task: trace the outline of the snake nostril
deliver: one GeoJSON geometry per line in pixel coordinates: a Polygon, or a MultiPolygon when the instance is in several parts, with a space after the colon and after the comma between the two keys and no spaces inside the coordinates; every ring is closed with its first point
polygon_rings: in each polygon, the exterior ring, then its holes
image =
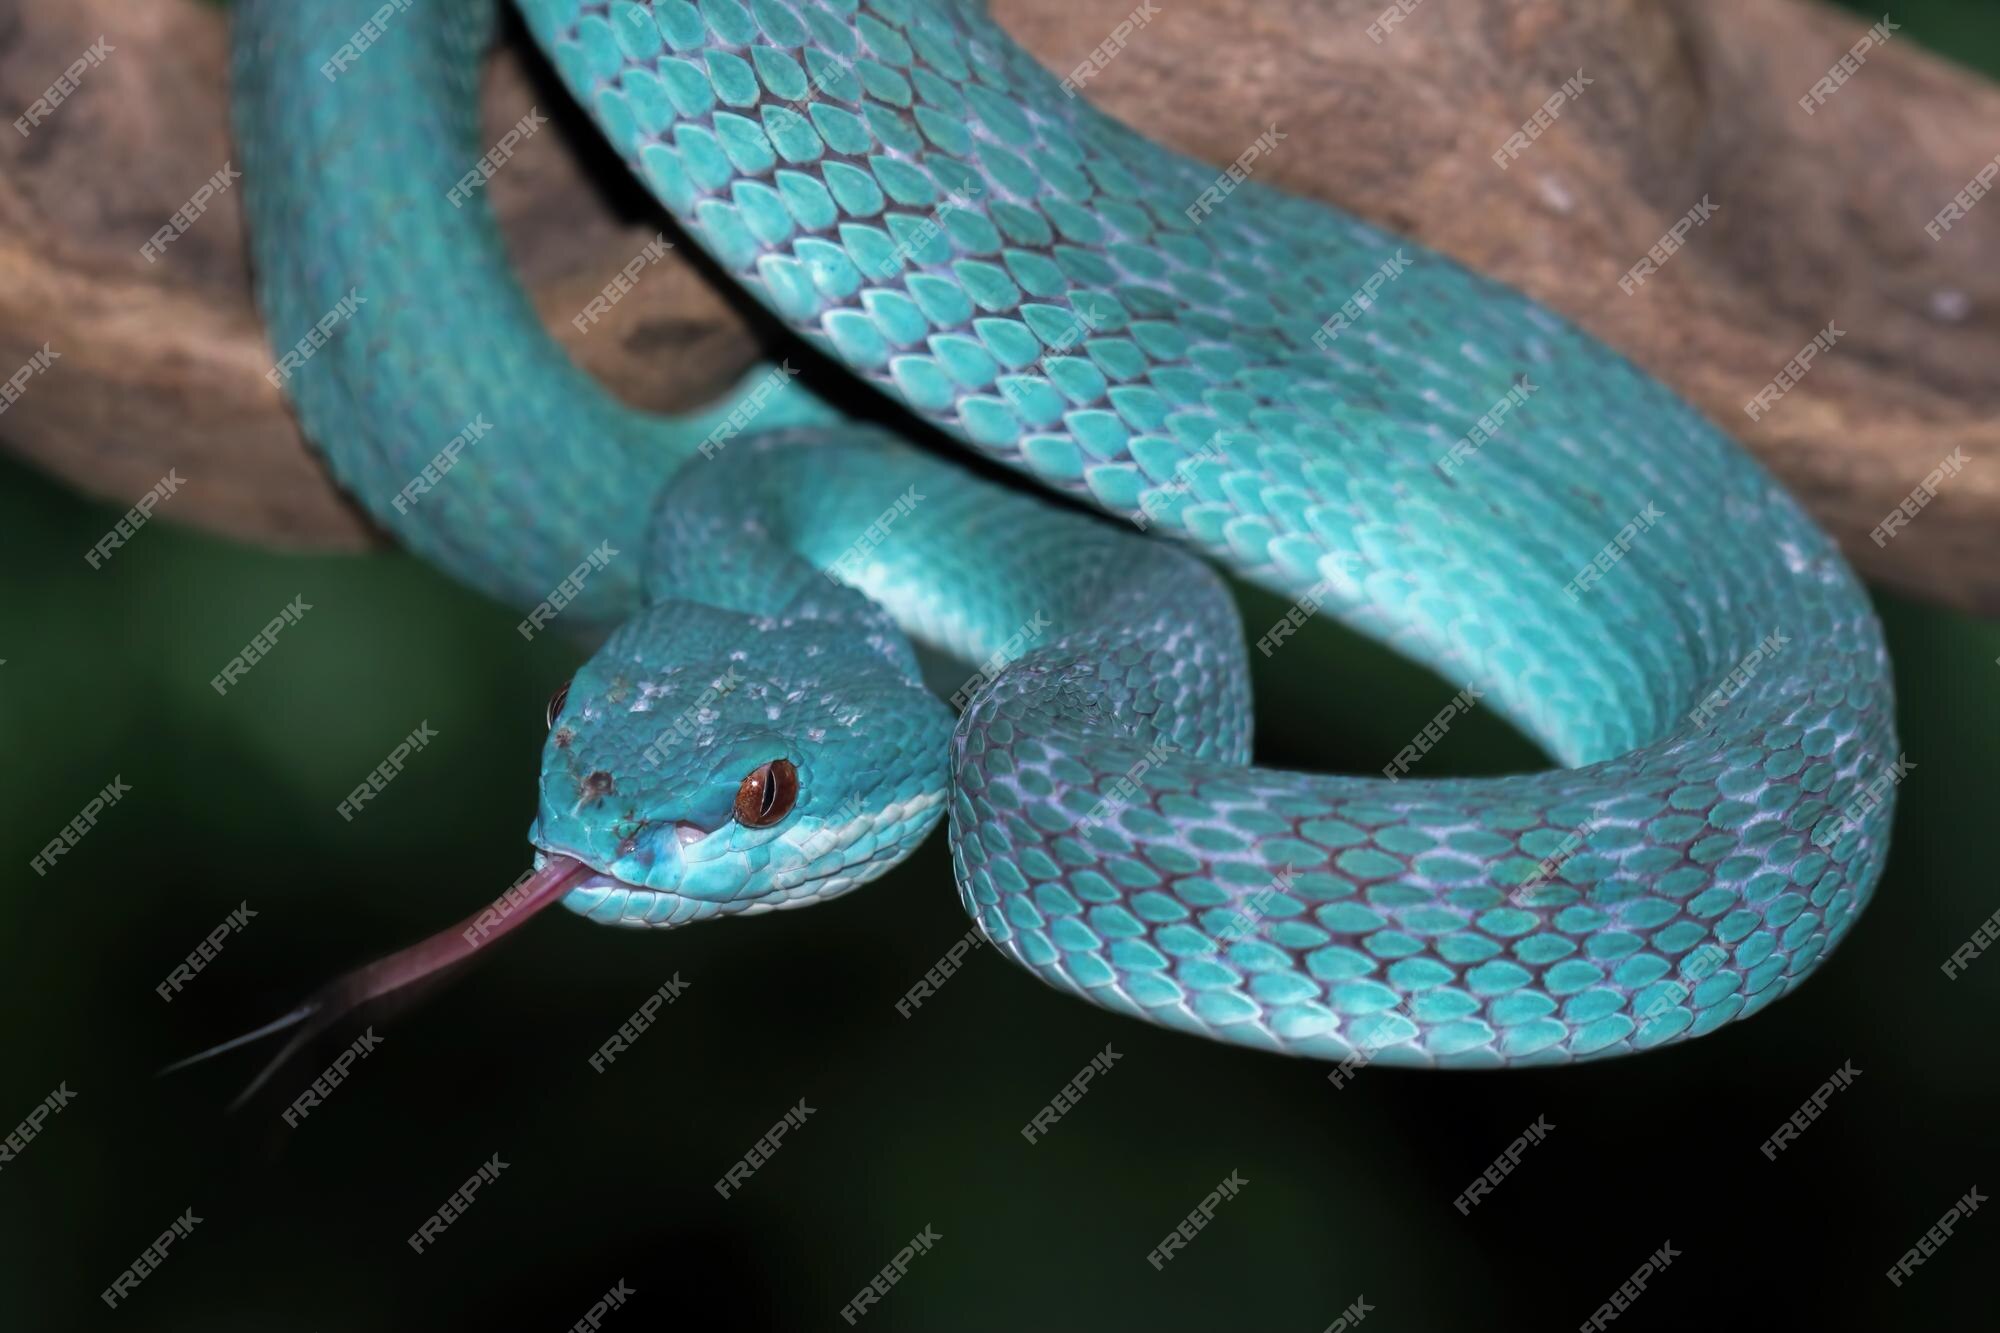
{"type": "Polygon", "coordinates": [[[611,774],[604,770],[596,770],[587,775],[582,785],[584,790],[591,795],[601,795],[611,792],[614,786],[614,781],[611,774]]]}

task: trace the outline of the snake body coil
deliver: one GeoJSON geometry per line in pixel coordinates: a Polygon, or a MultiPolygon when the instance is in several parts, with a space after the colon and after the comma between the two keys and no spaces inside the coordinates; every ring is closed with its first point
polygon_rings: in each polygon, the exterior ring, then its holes
{"type": "Polygon", "coordinates": [[[1007,957],[1100,1005],[1213,1038],[1331,1059],[1467,1066],[1553,1062],[1650,1048],[1752,1013],[1803,979],[1866,905],[1886,854],[1895,745],[1887,658],[1867,598],[1835,548],[1770,476],[1666,389],[1550,311],[1407,240],[1167,152],[1068,95],[969,0],[524,0],[526,23],[613,147],[719,269],[818,349],[957,441],[1163,542],[996,487],[839,415],[765,370],[696,419],[651,418],[617,405],[562,358],[509,274],[483,192],[500,163],[474,120],[474,84],[492,7],[463,0],[397,11],[351,60],[335,58],[378,7],[373,0],[247,0],[236,19],[237,120],[262,298],[299,415],[345,485],[407,544],[467,584],[533,607],[594,549],[624,551],[584,583],[565,624],[623,625],[578,676],[545,755],[536,844],[595,870],[565,901],[601,920],[660,925],[831,897],[894,864],[946,811],[962,901],[1007,957]],[[1377,778],[1254,769],[1242,630],[1221,580],[1193,553],[1391,645],[1521,726],[1564,767],[1497,779],[1417,778],[1420,740],[1377,778]],[[755,828],[728,813],[745,770],[781,758],[798,772],[798,808],[755,828]],[[978,667],[957,720],[921,687],[906,633],[978,667]],[[473,419],[491,427],[414,501],[408,484],[473,419]]]}

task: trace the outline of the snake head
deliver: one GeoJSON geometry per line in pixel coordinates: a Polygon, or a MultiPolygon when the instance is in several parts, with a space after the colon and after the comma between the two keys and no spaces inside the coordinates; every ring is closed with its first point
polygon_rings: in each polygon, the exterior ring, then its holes
{"type": "Polygon", "coordinates": [[[877,607],[855,592],[827,585],[792,600],[781,615],[754,615],[695,602],[663,601],[624,624],[574,677],[553,709],[540,775],[540,809],[531,837],[542,854],[573,856],[593,869],[562,901],[574,911],[612,924],[668,926],[719,914],[763,911],[825,900],[881,874],[913,850],[943,814],[952,714],[921,682],[911,648],[877,607]]]}

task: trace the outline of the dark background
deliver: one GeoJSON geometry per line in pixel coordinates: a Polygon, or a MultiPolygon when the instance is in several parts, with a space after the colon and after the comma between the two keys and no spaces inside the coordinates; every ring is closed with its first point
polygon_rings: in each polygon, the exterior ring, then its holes
{"type": "MultiPolygon", "coordinates": [[[[95,573],[79,558],[117,514],[0,464],[0,731],[9,745],[0,816],[6,919],[0,926],[0,1134],[63,1082],[77,1097],[0,1175],[0,1328],[234,1329],[567,1328],[621,1277],[637,1294],[605,1327],[846,1327],[837,1312],[926,1223],[942,1237],[860,1327],[1322,1329],[1364,1296],[1368,1329],[1575,1328],[1663,1242],[1683,1253],[1613,1327],[1917,1327],[1988,1314],[2000,1206],[1979,1212],[1898,1290],[1882,1274],[1967,1189],[2000,1190],[1992,1139],[2000,1088],[1992,1052],[2000,957],[1947,981],[1938,966],[2000,903],[1993,851],[2000,628],[1881,594],[1909,759],[1889,868],[1866,918],[1804,990],[1747,1023],[1641,1058],[1519,1074],[1443,1075],[1373,1069],[1336,1091],[1320,1066],[1213,1045],[1115,1017],[1044,988],[985,949],[908,1021],[892,1005],[965,929],[940,835],[887,879],[827,907],[661,933],[611,931],[553,912],[415,1009],[374,1018],[381,1046],[295,1131],[279,1111],[353,1034],[331,1036],[237,1115],[221,1109],[260,1061],[248,1052],[161,1082],[158,1065],[278,1013],[326,977],[443,925],[493,896],[525,867],[544,699],[583,651],[552,636],[525,647],[508,612],[402,556],[284,558],[177,528],[167,513],[95,573]],[[333,806],[420,719],[440,738],[352,825],[333,806]],[[46,879],[25,863],[115,773],[134,789],[46,879]],[[1017,1131],[1107,1041],[1124,1056],[1043,1142],[1029,1147],[1017,1131]],[[206,682],[295,594],[314,608],[226,698],[206,682]],[[816,1112],[737,1196],[722,1201],[711,1184],[801,1097],[816,1112]],[[1249,1184],[1163,1273],[1144,1257],[1232,1168],[1249,1184]],[[678,974],[688,991],[603,1075],[585,1060],[651,991],[678,974]],[[96,1295],[188,1208],[204,1220],[115,1313],[96,1295]],[[1848,1060],[1863,1074],[1775,1164],[1758,1144],[1848,1060]],[[1468,1218],[1450,1201],[1538,1115],[1556,1128],[1468,1218]],[[493,1153],[510,1165],[422,1256],[404,1240],[493,1153]],[[258,914],[171,1004],[153,987],[242,902],[258,914]]],[[[1366,773],[1427,719],[1448,687],[1317,620],[1301,644],[1256,665],[1264,762],[1366,773]]],[[[1986,0],[1904,4],[1901,35],[2000,73],[2000,11],[1986,0]]],[[[1520,738],[1478,712],[1427,760],[1427,774],[1499,772],[1542,762],[1520,738]]],[[[1282,608],[1244,592],[1252,633],[1282,608]]]]}

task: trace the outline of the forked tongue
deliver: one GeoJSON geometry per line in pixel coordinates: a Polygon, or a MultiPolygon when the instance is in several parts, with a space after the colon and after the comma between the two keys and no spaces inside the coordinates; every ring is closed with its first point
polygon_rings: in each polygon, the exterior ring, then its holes
{"type": "Polygon", "coordinates": [[[356,1008],[468,959],[481,946],[506,934],[563,897],[575,879],[590,872],[586,864],[568,856],[550,855],[541,869],[483,909],[428,938],[342,976],[315,992],[296,1008],[275,1021],[163,1068],[163,1076],[288,1028],[297,1031],[229,1106],[232,1112],[246,1102],[304,1045],[356,1008]]]}

